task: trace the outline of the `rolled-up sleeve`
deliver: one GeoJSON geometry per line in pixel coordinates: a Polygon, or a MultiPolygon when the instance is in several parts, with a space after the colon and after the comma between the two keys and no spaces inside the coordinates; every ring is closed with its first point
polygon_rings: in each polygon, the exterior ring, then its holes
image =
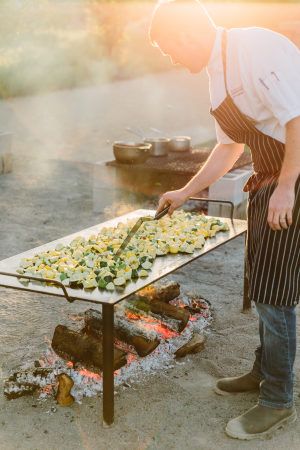
{"type": "Polygon", "coordinates": [[[253,79],[259,98],[277,119],[281,126],[285,126],[292,119],[300,116],[300,50],[284,37],[277,35],[275,39],[277,39],[277,45],[273,45],[272,51],[263,45],[260,50],[259,63],[257,66],[252,68],[253,72],[253,79]]]}
{"type": "Polygon", "coordinates": [[[217,142],[221,144],[231,144],[235,142],[222,130],[222,129],[216,120],[215,121],[215,125],[217,142]]]}

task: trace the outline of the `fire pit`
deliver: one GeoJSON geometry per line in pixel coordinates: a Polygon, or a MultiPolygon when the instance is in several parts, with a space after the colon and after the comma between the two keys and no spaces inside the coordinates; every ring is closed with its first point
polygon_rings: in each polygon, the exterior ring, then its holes
{"type": "MultiPolygon", "coordinates": [[[[146,288],[133,295],[115,307],[114,376],[115,387],[126,388],[133,383],[142,382],[151,374],[167,369],[177,363],[182,364],[178,359],[203,350],[205,339],[203,332],[210,324],[212,319],[209,303],[195,294],[182,291],[178,283],[162,281],[146,288]]],[[[69,406],[75,401],[80,402],[83,397],[96,395],[103,390],[102,378],[103,360],[103,335],[102,331],[103,325],[102,312],[91,308],[83,313],[71,316],[72,324],[68,326],[58,325],[55,329],[52,341],[48,340],[49,347],[37,360],[30,362],[9,376],[4,384],[4,393],[8,400],[15,399],[36,393],[41,401],[54,396],[60,406],[69,406]]]]}
{"type": "MultiPolygon", "coordinates": [[[[16,274],[20,258],[29,258],[41,252],[52,248],[59,243],[69,243],[76,237],[78,233],[66,237],[4,260],[0,262],[0,286],[57,296],[64,297],[70,302],[77,300],[95,304],[102,305],[101,325],[103,338],[102,347],[103,356],[102,360],[103,368],[103,422],[105,426],[111,425],[114,420],[114,341],[115,327],[114,318],[115,306],[123,300],[170,273],[220,246],[246,232],[246,222],[239,220],[221,219],[229,225],[229,231],[217,234],[214,238],[210,239],[201,250],[197,250],[192,254],[185,254],[169,255],[161,259],[156,260],[151,273],[146,279],[140,278],[134,283],[129,283],[124,290],[110,293],[98,290],[90,291],[79,289],[66,288],[62,283],[40,278],[27,277],[31,281],[27,286],[18,281],[26,276],[16,274]],[[44,284],[49,281],[57,286],[44,284]]],[[[122,221],[147,215],[152,215],[154,211],[138,210],[133,212],[85,230],[81,231],[80,235],[87,237],[105,227],[113,226],[122,221]]]]}

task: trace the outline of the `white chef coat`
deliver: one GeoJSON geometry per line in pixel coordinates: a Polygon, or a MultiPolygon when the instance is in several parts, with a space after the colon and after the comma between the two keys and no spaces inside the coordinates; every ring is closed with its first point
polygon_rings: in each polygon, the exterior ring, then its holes
{"type": "MultiPolygon", "coordinates": [[[[253,27],[251,28],[235,28],[228,30],[227,59],[227,82],[228,90],[234,102],[241,112],[255,120],[257,129],[285,144],[286,127],[287,122],[300,115],[300,51],[289,39],[278,33],[262,28],[253,27]]],[[[211,105],[214,111],[224,100],[226,96],[224,80],[222,57],[222,38],[223,28],[218,27],[214,45],[207,68],[210,89],[211,105]]],[[[216,121],[216,135],[219,143],[227,144],[234,143],[222,130],[216,121]]]]}

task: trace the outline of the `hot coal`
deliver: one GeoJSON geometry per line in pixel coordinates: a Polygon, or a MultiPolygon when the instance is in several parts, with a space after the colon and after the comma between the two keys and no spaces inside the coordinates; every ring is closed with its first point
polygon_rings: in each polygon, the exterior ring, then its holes
{"type": "Polygon", "coordinates": [[[191,298],[188,305],[185,305],[184,308],[190,312],[192,314],[199,314],[203,312],[204,311],[209,309],[209,305],[207,300],[200,298],[191,298]]]}
{"type": "MultiPolygon", "coordinates": [[[[150,287],[147,292],[143,290],[142,295],[131,296],[130,301],[115,306],[115,324],[116,330],[121,323],[120,327],[127,336],[115,333],[115,368],[120,367],[115,373],[115,386],[122,386],[129,385],[133,382],[143,382],[150,375],[184,362],[175,361],[174,356],[178,358],[186,354],[201,351],[204,347],[203,329],[208,326],[212,318],[208,302],[192,293],[173,296],[180,293],[179,286],[171,282],[171,291],[158,288],[158,283],[155,283],[154,288],[150,287]],[[167,316],[166,311],[182,311],[191,318],[182,332],[178,331],[179,320],[167,316]],[[147,347],[148,356],[141,358],[144,344],[150,345],[154,348],[147,347]],[[157,292],[163,293],[163,301],[157,299],[157,292]],[[138,331],[137,335],[132,335],[132,330],[138,331]]],[[[64,393],[66,397],[66,403],[72,402],[72,397],[77,401],[81,401],[83,397],[90,397],[102,392],[103,387],[101,370],[102,364],[102,313],[93,309],[70,318],[75,321],[74,327],[75,331],[61,325],[56,328],[53,338],[56,353],[50,346],[39,360],[26,363],[26,370],[14,373],[5,383],[5,394],[7,398],[16,398],[38,392],[40,401],[50,396],[57,398],[59,379],[67,381],[64,393]],[[98,359],[98,367],[91,363],[89,352],[91,348],[98,359]],[[69,392],[73,380],[74,384],[69,392]]]]}
{"type": "Polygon", "coordinates": [[[52,382],[54,378],[52,368],[34,368],[36,369],[19,371],[12,374],[4,383],[4,394],[8,400],[19,398],[23,396],[30,395],[37,391],[41,386],[45,386],[52,382]]]}

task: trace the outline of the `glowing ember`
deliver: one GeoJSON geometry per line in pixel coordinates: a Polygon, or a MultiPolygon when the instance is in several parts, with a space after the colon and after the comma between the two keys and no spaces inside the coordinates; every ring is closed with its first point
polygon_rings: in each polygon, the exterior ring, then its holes
{"type": "Polygon", "coordinates": [[[198,319],[198,317],[196,316],[191,316],[189,320],[193,322],[197,321],[198,319]]]}
{"type": "Polygon", "coordinates": [[[40,394],[43,394],[47,396],[52,394],[54,388],[55,387],[50,384],[48,385],[47,385],[43,387],[41,387],[40,392],[40,394]]]}
{"type": "Polygon", "coordinates": [[[182,299],[178,298],[176,298],[176,300],[170,302],[170,304],[176,305],[178,307],[185,308],[186,304],[185,303],[182,299]]]}
{"type": "Polygon", "coordinates": [[[171,330],[165,325],[157,320],[155,318],[148,315],[146,316],[141,316],[135,313],[130,312],[126,312],[126,315],[128,319],[133,320],[137,320],[141,321],[142,324],[145,329],[150,331],[154,331],[163,338],[166,339],[170,339],[174,337],[178,336],[178,332],[171,330]]]}
{"type": "Polygon", "coordinates": [[[132,346],[127,343],[117,339],[115,339],[115,344],[117,348],[126,352],[127,353],[134,353],[135,355],[135,350],[133,346],[132,346]]]}
{"type": "Polygon", "coordinates": [[[101,380],[101,376],[100,375],[90,371],[84,368],[79,370],[78,369],[78,373],[83,376],[86,377],[96,380],[101,380]]]}
{"type": "Polygon", "coordinates": [[[157,323],[156,324],[152,323],[146,323],[145,326],[147,329],[155,331],[162,337],[165,339],[170,339],[174,337],[178,336],[178,333],[166,327],[165,325],[157,323]]]}
{"type": "Polygon", "coordinates": [[[128,319],[135,320],[140,320],[141,318],[142,317],[137,314],[135,314],[131,312],[127,312],[126,315],[128,319]]]}
{"type": "Polygon", "coordinates": [[[134,361],[138,359],[137,355],[136,355],[132,353],[128,353],[127,358],[127,365],[131,364],[134,361]]]}

